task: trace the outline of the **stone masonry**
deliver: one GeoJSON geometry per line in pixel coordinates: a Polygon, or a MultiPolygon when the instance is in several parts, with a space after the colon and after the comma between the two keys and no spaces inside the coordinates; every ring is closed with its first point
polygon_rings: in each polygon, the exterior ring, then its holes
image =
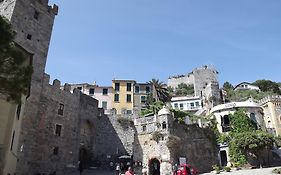
{"type": "Polygon", "coordinates": [[[160,175],[170,175],[172,172],[172,166],[175,164],[179,164],[179,158],[181,157],[186,158],[188,163],[198,168],[200,172],[207,172],[211,170],[213,165],[218,163],[217,150],[214,133],[210,130],[205,128],[200,128],[196,125],[190,125],[180,124],[176,121],[174,119],[170,111],[165,108],[159,111],[158,115],[150,116],[136,119],[135,122],[136,129],[138,134],[134,149],[134,162],[142,162],[142,171],[146,171],[149,175],[154,171],[154,167],[153,163],[159,162],[160,175]]]}
{"type": "Polygon", "coordinates": [[[134,153],[133,150],[133,146],[135,141],[135,137],[136,131],[134,126],[132,120],[125,116],[103,115],[96,120],[95,125],[97,131],[94,135],[95,139],[94,147],[95,147],[92,157],[93,166],[99,166],[103,167],[108,168],[110,162],[114,162],[114,163],[118,162],[118,157],[123,156],[128,156],[132,157],[134,153]]]}
{"type": "Polygon", "coordinates": [[[68,85],[66,85],[64,90],[60,90],[60,83],[58,80],[54,80],[53,86],[49,84],[49,76],[45,74],[44,82],[42,87],[42,91],[40,95],[36,118],[24,116],[23,120],[22,133],[20,141],[21,145],[19,149],[19,160],[17,168],[17,174],[50,174],[56,172],[56,174],[65,174],[74,168],[76,171],[81,149],[87,152],[86,157],[83,157],[84,165],[87,166],[87,161],[94,150],[93,143],[93,136],[96,131],[94,129],[94,122],[100,113],[97,103],[97,100],[83,94],[78,89],[72,94],[68,85]]]}
{"type": "Polygon", "coordinates": [[[206,66],[202,66],[204,67],[194,69],[191,73],[187,74],[188,75],[173,76],[168,79],[168,86],[175,88],[180,84],[182,83],[189,84],[193,84],[194,86],[195,97],[196,96],[202,97],[204,89],[206,88],[207,84],[212,83],[218,83],[217,76],[217,72],[214,68],[206,66]]]}
{"type": "MultiPolygon", "coordinates": [[[[45,68],[54,19],[58,12],[58,8],[56,5],[48,6],[48,0],[4,0],[0,2],[0,14],[6,17],[12,24],[16,32],[16,37],[15,42],[25,49],[28,52],[33,54],[33,66],[34,72],[32,76],[30,95],[27,100],[22,122],[21,133],[19,140],[18,155],[17,174],[21,175],[32,174],[55,174],[62,175],[77,171],[78,160],[85,169],[93,165],[106,166],[112,161],[117,161],[118,157],[124,155],[132,157],[137,162],[142,162],[144,167],[151,171],[151,160],[160,162],[160,168],[161,174],[170,174],[172,163],[177,162],[179,156],[186,157],[191,163],[202,171],[209,170],[215,159],[211,143],[212,138],[207,134],[196,127],[188,127],[189,129],[176,125],[170,112],[162,112],[157,117],[142,121],[141,120],[139,126],[135,120],[135,128],[132,122],[127,117],[105,116],[102,110],[98,108],[98,101],[76,90],[72,94],[70,91],[70,86],[65,84],[63,90],[60,89],[61,85],[59,80],[55,80],[51,86],[49,83],[49,75],[45,74],[45,68]],[[173,145],[179,143],[179,148],[166,144],[170,142],[173,145]],[[203,158],[199,157],[203,154],[203,158]]],[[[204,87],[206,81],[216,80],[215,72],[206,68],[193,71],[194,82],[196,95],[199,95],[204,87]],[[209,74],[213,75],[208,79],[209,74]]]]}

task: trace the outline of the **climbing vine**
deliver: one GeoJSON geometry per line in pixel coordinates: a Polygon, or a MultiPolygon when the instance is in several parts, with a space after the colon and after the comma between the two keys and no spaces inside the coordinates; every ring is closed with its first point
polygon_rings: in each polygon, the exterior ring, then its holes
{"type": "Polygon", "coordinates": [[[273,145],[274,145],[275,141],[274,137],[270,134],[263,131],[257,129],[257,126],[255,122],[251,120],[243,110],[237,110],[234,114],[230,115],[230,121],[232,130],[227,135],[223,134],[218,137],[218,143],[228,143],[229,147],[229,152],[231,160],[235,165],[241,166],[247,163],[247,155],[250,153],[255,156],[258,160],[263,150],[268,150],[272,149],[273,145]]]}

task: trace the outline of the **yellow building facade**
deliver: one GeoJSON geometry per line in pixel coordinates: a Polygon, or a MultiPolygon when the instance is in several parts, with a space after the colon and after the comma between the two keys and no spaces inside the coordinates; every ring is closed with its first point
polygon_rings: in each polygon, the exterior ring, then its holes
{"type": "Polygon", "coordinates": [[[134,87],[136,83],[134,80],[112,80],[113,93],[112,98],[112,107],[118,115],[125,114],[129,115],[132,114],[133,114],[134,104],[133,106],[134,98],[134,87]]]}
{"type": "Polygon", "coordinates": [[[263,109],[264,115],[264,119],[267,131],[275,135],[281,136],[281,96],[269,96],[267,97],[266,97],[260,101],[260,104],[263,109]]]}

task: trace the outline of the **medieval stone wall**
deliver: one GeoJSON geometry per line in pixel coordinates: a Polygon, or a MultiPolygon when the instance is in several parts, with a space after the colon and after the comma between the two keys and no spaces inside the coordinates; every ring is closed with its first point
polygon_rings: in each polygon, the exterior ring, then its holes
{"type": "Polygon", "coordinates": [[[192,73],[190,73],[186,75],[173,76],[168,78],[168,86],[173,87],[171,88],[176,88],[178,85],[182,83],[187,84],[194,84],[194,77],[192,73]]]}
{"type": "Polygon", "coordinates": [[[97,117],[99,113],[98,104],[97,100],[82,94],[79,90],[75,90],[73,94],[69,92],[70,88],[66,85],[64,90],[60,90],[60,82],[56,79],[52,85],[49,84],[49,76],[45,74],[44,82],[42,86],[42,91],[39,98],[40,100],[38,104],[33,108],[37,108],[38,113],[34,116],[24,116],[22,124],[22,134],[20,138],[21,145],[19,149],[19,160],[17,168],[17,174],[34,174],[41,173],[49,174],[55,172],[58,174],[65,174],[71,170],[76,170],[79,157],[79,152],[82,147],[87,150],[89,155],[93,152],[92,147],[93,143],[94,121],[97,117]],[[61,128],[58,132],[58,126],[61,128]]]}
{"type": "Polygon", "coordinates": [[[174,146],[170,150],[173,156],[173,160],[175,160],[179,157],[186,157],[188,163],[199,169],[199,172],[208,172],[212,170],[212,165],[218,164],[218,152],[214,133],[210,129],[206,128],[200,128],[196,125],[190,125],[180,124],[174,121],[173,132],[170,136],[175,136],[178,141],[174,141],[174,146]]]}
{"type": "Polygon", "coordinates": [[[135,135],[136,131],[133,125],[133,121],[129,118],[124,116],[107,115],[103,115],[98,118],[95,122],[96,131],[97,131],[94,135],[96,141],[94,145],[95,148],[92,159],[94,165],[97,166],[109,167],[109,163],[112,162],[116,163],[118,161],[118,157],[126,155],[131,157],[133,154],[133,147],[135,139],[135,135]]]}
{"type": "Polygon", "coordinates": [[[201,97],[203,94],[203,92],[206,87],[209,83],[216,83],[218,84],[217,76],[217,72],[215,68],[210,67],[206,66],[202,66],[204,67],[196,68],[190,73],[186,75],[174,76],[169,78],[168,81],[168,86],[175,88],[180,84],[182,83],[189,84],[193,84],[194,86],[195,97],[196,96],[197,96],[201,97]]]}
{"type": "MultiPolygon", "coordinates": [[[[206,128],[200,128],[196,125],[190,125],[180,124],[174,120],[171,114],[167,114],[163,115],[158,115],[140,118],[135,121],[135,125],[137,132],[134,149],[134,161],[141,162],[142,166],[140,168],[144,171],[151,172],[151,161],[157,159],[160,163],[160,174],[171,174],[173,165],[179,164],[179,158],[186,158],[188,163],[199,169],[200,172],[207,172],[212,170],[212,165],[218,164],[217,147],[214,133],[210,130],[206,128]],[[154,137],[156,132],[159,137],[154,137]],[[164,127],[162,122],[166,123],[164,127]]],[[[142,170],[137,169],[139,173],[142,170]]]]}

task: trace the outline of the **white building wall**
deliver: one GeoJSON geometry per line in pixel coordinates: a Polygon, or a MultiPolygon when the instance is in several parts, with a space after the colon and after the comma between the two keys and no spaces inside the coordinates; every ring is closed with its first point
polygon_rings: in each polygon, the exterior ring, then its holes
{"type": "Polygon", "coordinates": [[[255,90],[260,91],[260,88],[258,86],[252,85],[248,83],[242,83],[238,85],[235,89],[236,90],[255,90]]]}
{"type": "MultiPolygon", "coordinates": [[[[241,107],[242,108],[238,108],[239,109],[243,109],[246,110],[246,114],[250,117],[251,113],[255,114],[256,119],[258,124],[263,129],[265,129],[265,124],[263,119],[263,115],[261,113],[261,108],[259,107],[241,107]]],[[[237,109],[237,108],[233,108],[229,109],[225,109],[217,111],[216,111],[212,113],[216,119],[217,123],[217,127],[220,133],[223,133],[222,124],[222,117],[226,115],[233,114],[237,109]]]]}
{"type": "Polygon", "coordinates": [[[72,93],[75,88],[80,89],[81,92],[94,98],[98,100],[98,106],[99,108],[103,108],[103,102],[106,102],[107,104],[106,110],[105,108],[104,111],[105,114],[109,114],[111,113],[112,105],[113,92],[113,88],[109,86],[102,86],[92,85],[85,83],[83,84],[75,84],[71,85],[71,91],[72,93]],[[108,90],[107,94],[103,94],[103,89],[108,89],[108,90]],[[90,93],[90,89],[94,89],[94,94],[92,94],[90,93]]]}
{"type": "Polygon", "coordinates": [[[196,98],[180,97],[174,97],[173,99],[172,97],[171,104],[173,109],[177,109],[185,111],[194,111],[202,109],[202,102],[200,98],[196,98]]]}
{"type": "Polygon", "coordinates": [[[110,114],[110,110],[112,109],[112,100],[113,96],[112,91],[112,87],[95,87],[95,91],[94,95],[89,94],[91,95],[89,96],[91,96],[99,101],[98,107],[100,108],[104,107],[102,105],[103,102],[107,102],[107,107],[108,108],[104,109],[105,110],[105,114],[110,114]],[[108,91],[107,95],[104,95],[103,93],[103,89],[108,89],[108,91]]]}

